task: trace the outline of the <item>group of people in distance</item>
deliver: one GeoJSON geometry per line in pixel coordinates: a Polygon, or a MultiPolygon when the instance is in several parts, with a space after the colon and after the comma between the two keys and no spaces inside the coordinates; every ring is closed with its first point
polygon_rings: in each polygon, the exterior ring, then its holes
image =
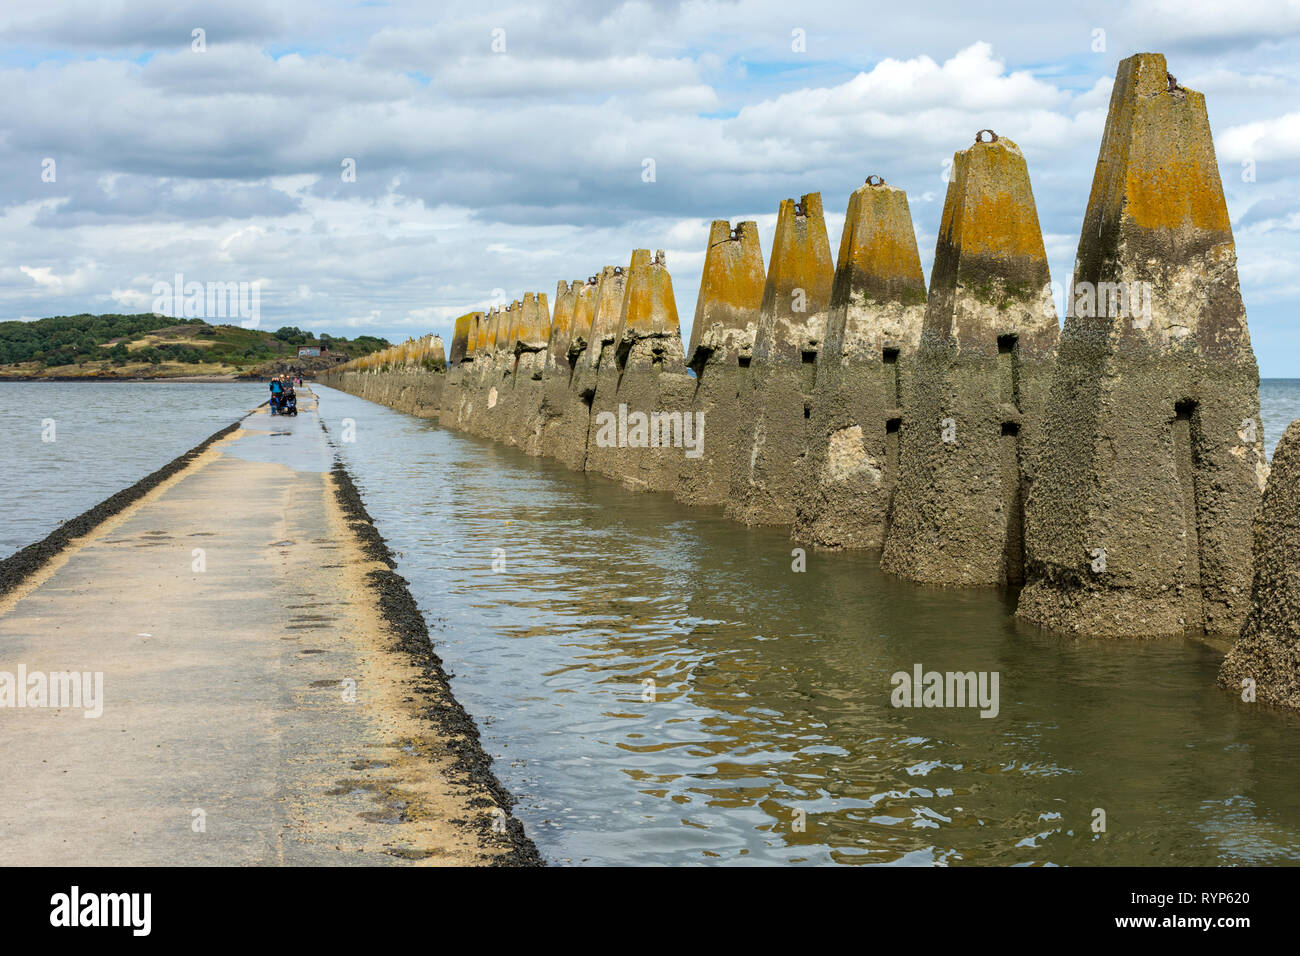
{"type": "Polygon", "coordinates": [[[302,378],[284,375],[278,375],[271,378],[269,383],[270,397],[270,414],[274,415],[281,414],[296,415],[296,400],[295,383],[301,386],[302,378]]]}

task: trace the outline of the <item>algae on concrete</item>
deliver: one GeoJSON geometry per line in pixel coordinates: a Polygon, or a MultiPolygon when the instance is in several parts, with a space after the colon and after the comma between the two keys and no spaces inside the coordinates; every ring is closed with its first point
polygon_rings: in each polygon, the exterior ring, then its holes
{"type": "Polygon", "coordinates": [[[1023,501],[1034,478],[1041,423],[1059,332],[1047,261],[1025,158],[1014,142],[983,130],[972,146],[956,154],[946,197],[913,380],[903,418],[899,480],[880,565],[886,571],[921,583],[964,586],[1018,584],[1023,578],[1023,501]]]}
{"type": "Polygon", "coordinates": [[[835,268],[831,258],[820,194],[811,192],[797,202],[788,198],[781,203],[757,330],[749,386],[743,393],[740,407],[742,430],[734,464],[726,515],[747,524],[789,524],[794,519],[796,491],[804,455],[815,379],[815,363],[825,335],[835,268]]]}
{"type": "Polygon", "coordinates": [[[702,456],[684,457],[674,494],[682,503],[720,508],[728,501],[741,429],[741,398],[749,387],[749,373],[766,279],[757,226],[752,220],[738,223],[734,229],[728,220],[712,221],[686,360],[696,377],[687,413],[700,415],[706,429],[702,456]]]}
{"type": "Polygon", "coordinates": [[[1047,416],[1042,473],[1029,499],[1027,517],[1028,585],[1021,596],[1017,617],[1052,629],[1109,636],[1176,634],[1188,628],[1237,633],[1246,617],[1251,579],[1250,527],[1267,471],[1259,412],[1258,375],[1237,276],[1235,248],[1203,96],[1170,78],[1163,55],[1146,53],[1123,60],[1117,74],[1079,245],[1075,274],[1047,416]]]}
{"type": "Polygon", "coordinates": [[[797,489],[793,537],[826,548],[879,548],[883,542],[891,502],[898,479],[903,396],[913,366],[925,310],[925,284],[905,192],[873,176],[850,197],[838,258],[825,340],[818,354],[807,450],[797,489]]]}

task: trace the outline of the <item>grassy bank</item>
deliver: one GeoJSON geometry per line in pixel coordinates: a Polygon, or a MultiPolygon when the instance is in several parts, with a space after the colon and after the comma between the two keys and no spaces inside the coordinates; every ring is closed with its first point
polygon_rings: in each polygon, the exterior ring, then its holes
{"type": "Polygon", "coordinates": [[[177,319],[150,313],[138,315],[82,315],[0,323],[0,380],[72,379],[113,380],[256,377],[294,367],[308,375],[389,346],[387,340],[366,336],[350,339],[320,335],[291,326],[273,332],[227,324],[212,325],[200,319],[177,319]],[[320,346],[326,353],[319,357],[298,358],[300,346],[320,346]]]}

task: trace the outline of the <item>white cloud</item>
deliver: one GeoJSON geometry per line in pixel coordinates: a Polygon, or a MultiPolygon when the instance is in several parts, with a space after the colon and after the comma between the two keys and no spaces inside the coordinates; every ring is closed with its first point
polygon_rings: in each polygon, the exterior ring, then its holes
{"type": "Polygon", "coordinates": [[[1300,112],[1292,112],[1281,116],[1231,127],[1220,137],[1217,145],[1219,150],[1225,157],[1236,160],[1251,159],[1258,161],[1300,158],[1300,112]]]}
{"type": "Polygon", "coordinates": [[[177,25],[200,7],[146,0],[128,15],[108,16],[102,4],[58,5],[52,12],[0,14],[1,162],[12,173],[0,182],[0,262],[23,264],[0,268],[0,318],[141,307],[153,281],[180,272],[199,280],[263,281],[263,324],[397,335],[449,330],[450,319],[504,289],[509,298],[626,262],[633,247],[666,248],[683,321],[690,322],[710,219],[756,219],[768,253],[780,199],[822,191],[832,249],[837,248],[847,195],[871,172],[907,189],[927,274],[944,193],[942,164],[986,126],[1017,141],[1026,153],[1054,274],[1062,280],[1072,261],[1117,60],[1136,48],[1166,49],[1172,71],[1207,93],[1233,210],[1245,215],[1238,240],[1247,302],[1277,302],[1300,258],[1300,241],[1286,197],[1300,160],[1298,5],[1265,2],[1234,10],[1232,21],[1197,5],[1099,3],[1085,15],[1020,0],[994,10],[953,1],[899,8],[888,16],[826,0],[808,0],[794,9],[778,0],[601,3],[565,0],[549,6],[455,0],[436,9],[405,3],[337,9],[291,0],[263,15],[264,4],[233,3],[207,18],[208,52],[196,55],[177,25]],[[1261,182],[1242,192],[1226,163],[1257,158],[1261,182]],[[1110,51],[1095,55],[1088,46],[1094,26],[1106,28],[1110,51]],[[807,53],[790,50],[793,25],[807,29],[807,53]],[[491,30],[506,29],[507,54],[491,52],[491,30]],[[43,157],[57,158],[57,182],[41,181],[43,157]],[[642,182],[642,160],[655,159],[656,182],[642,182]],[[345,158],[356,161],[355,183],[340,176],[345,158]],[[1266,247],[1269,266],[1257,268],[1255,243],[1266,247]]]}

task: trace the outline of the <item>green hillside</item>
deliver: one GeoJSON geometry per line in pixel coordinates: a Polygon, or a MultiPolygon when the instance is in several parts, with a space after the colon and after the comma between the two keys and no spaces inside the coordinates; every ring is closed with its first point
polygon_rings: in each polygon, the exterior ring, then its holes
{"type": "Polygon", "coordinates": [[[323,365],[365,355],[390,345],[385,339],[364,335],[351,340],[285,326],[274,332],[231,325],[211,325],[201,319],[179,319],[150,313],[133,315],[107,314],[50,317],[34,321],[0,321],[0,377],[166,377],[204,375],[252,375],[262,369],[296,363],[299,345],[327,345],[331,356],[323,365]]]}

